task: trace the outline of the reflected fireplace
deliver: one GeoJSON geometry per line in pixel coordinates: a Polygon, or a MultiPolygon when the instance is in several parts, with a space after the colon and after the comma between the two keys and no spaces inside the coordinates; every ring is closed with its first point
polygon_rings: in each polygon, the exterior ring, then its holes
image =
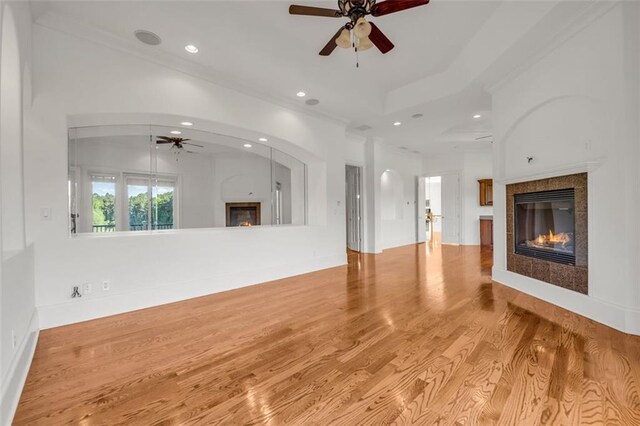
{"type": "Polygon", "coordinates": [[[261,203],[257,202],[240,202],[236,203],[232,202],[233,203],[226,203],[226,227],[249,226],[253,226],[260,225],[261,208],[261,203]]]}
{"type": "Polygon", "coordinates": [[[515,229],[514,248],[516,254],[532,257],[562,264],[575,265],[575,189],[566,189],[518,194],[514,196],[515,229]]]}

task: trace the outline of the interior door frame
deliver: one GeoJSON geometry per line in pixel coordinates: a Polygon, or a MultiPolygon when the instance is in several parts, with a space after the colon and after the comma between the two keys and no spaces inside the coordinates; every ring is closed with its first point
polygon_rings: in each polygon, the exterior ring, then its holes
{"type": "Polygon", "coordinates": [[[363,252],[364,244],[363,223],[364,219],[363,200],[363,173],[364,169],[361,165],[349,163],[345,163],[345,215],[346,235],[347,237],[346,242],[347,248],[361,253],[363,252]],[[357,179],[356,177],[357,193],[355,198],[357,201],[357,211],[358,215],[357,222],[357,231],[358,235],[357,250],[349,246],[349,241],[350,227],[348,222],[350,213],[349,208],[350,204],[349,199],[349,193],[348,189],[349,183],[347,177],[349,168],[357,169],[357,179]]]}
{"type": "MultiPolygon", "coordinates": [[[[462,182],[463,178],[462,174],[460,170],[446,170],[442,171],[438,171],[430,172],[428,174],[424,173],[419,177],[422,179],[433,177],[440,176],[441,178],[446,175],[457,175],[457,185],[458,221],[458,234],[457,243],[446,243],[444,244],[457,245],[462,245],[464,228],[463,230],[463,220],[462,220],[464,213],[463,208],[464,204],[463,203],[462,182]]],[[[441,201],[443,198],[443,193],[441,193],[441,201]]],[[[445,201],[442,201],[443,206],[445,201]]],[[[442,232],[444,235],[444,228],[442,232]]]]}

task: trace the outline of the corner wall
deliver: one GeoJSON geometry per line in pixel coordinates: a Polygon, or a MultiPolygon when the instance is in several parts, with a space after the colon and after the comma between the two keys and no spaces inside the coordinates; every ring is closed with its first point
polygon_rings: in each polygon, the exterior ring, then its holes
{"type": "Polygon", "coordinates": [[[28,3],[6,4],[0,1],[0,60],[1,64],[0,77],[0,159],[2,165],[0,169],[0,252],[2,257],[0,264],[0,424],[7,425],[11,423],[31,361],[38,335],[38,316],[35,308],[34,271],[34,248],[24,242],[25,228],[24,224],[22,152],[23,148],[23,112],[30,99],[30,61],[31,18],[28,3]]]}
{"type": "Polygon", "coordinates": [[[591,21],[531,67],[495,89],[493,94],[494,150],[494,279],[500,282],[628,333],[640,334],[640,262],[640,230],[637,214],[640,207],[639,136],[639,73],[638,3],[622,2],[611,5],[604,14],[593,16],[591,21]],[[506,271],[505,217],[506,213],[505,184],[563,175],[588,171],[589,259],[589,288],[587,296],[506,271]],[[525,157],[534,157],[530,164],[525,157]]]}

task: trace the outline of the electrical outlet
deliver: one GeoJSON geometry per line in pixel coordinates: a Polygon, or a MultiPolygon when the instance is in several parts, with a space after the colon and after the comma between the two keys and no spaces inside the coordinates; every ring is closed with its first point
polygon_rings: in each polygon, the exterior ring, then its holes
{"type": "Polygon", "coordinates": [[[105,291],[109,291],[110,289],[110,281],[106,280],[105,279],[102,283],[102,290],[105,291]]]}
{"type": "Polygon", "coordinates": [[[83,293],[88,295],[92,293],[92,284],[90,283],[85,283],[83,287],[83,293]]]}
{"type": "Polygon", "coordinates": [[[16,330],[11,330],[12,343],[12,347],[14,350],[17,346],[17,337],[15,331],[16,330]]]}

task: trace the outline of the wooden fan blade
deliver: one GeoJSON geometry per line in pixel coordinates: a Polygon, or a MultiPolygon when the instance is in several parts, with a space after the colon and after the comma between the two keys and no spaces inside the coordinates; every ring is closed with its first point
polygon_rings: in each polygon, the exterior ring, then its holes
{"type": "Polygon", "coordinates": [[[369,38],[374,45],[384,54],[388,53],[391,50],[395,47],[394,45],[381,31],[373,22],[370,22],[371,26],[371,33],[369,36],[369,38]]]}
{"type": "Polygon", "coordinates": [[[387,0],[380,3],[376,3],[371,9],[371,16],[377,17],[397,12],[416,7],[428,4],[430,0],[387,0]]]}
{"type": "Polygon", "coordinates": [[[155,142],[158,144],[166,144],[171,143],[171,144],[175,143],[173,141],[165,140],[159,140],[155,142]]]}
{"type": "Polygon", "coordinates": [[[203,148],[204,146],[192,143],[184,142],[182,143],[184,144],[198,147],[203,148]]]}
{"type": "Polygon", "coordinates": [[[319,53],[319,55],[324,56],[328,56],[334,51],[337,46],[336,41],[344,29],[344,27],[341,27],[337,32],[329,41],[325,46],[319,53]]]}
{"type": "Polygon", "coordinates": [[[331,17],[336,18],[342,16],[342,13],[338,10],[306,6],[294,5],[289,6],[289,13],[293,15],[319,16],[322,17],[331,17]]]}

